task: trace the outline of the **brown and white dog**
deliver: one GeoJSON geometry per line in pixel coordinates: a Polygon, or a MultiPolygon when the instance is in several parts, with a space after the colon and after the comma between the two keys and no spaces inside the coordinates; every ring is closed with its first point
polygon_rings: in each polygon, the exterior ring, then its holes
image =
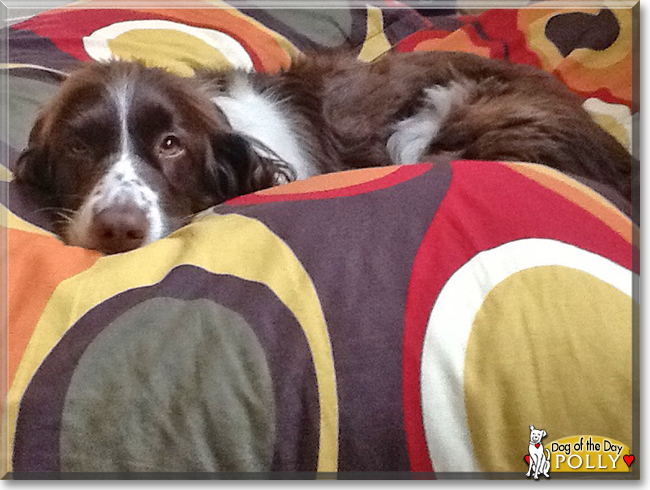
{"type": "Polygon", "coordinates": [[[233,197],[293,180],[344,169],[460,158],[536,162],[610,186],[629,200],[632,190],[632,157],[612,136],[598,126],[582,108],[580,99],[553,77],[537,69],[455,52],[435,52],[390,55],[368,65],[346,55],[308,56],[285,71],[274,75],[236,71],[225,73],[203,72],[192,78],[184,78],[134,62],[92,63],[72,73],[52,100],[41,112],[16,167],[16,181],[38,188],[67,219],[58,232],[67,243],[110,253],[126,252],[162,237],[188,222],[194,214],[233,197]]]}

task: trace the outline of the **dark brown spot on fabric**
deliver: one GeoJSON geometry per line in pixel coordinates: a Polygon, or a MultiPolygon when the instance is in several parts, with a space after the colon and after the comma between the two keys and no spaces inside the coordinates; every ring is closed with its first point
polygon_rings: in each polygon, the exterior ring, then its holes
{"type": "Polygon", "coordinates": [[[564,58],[580,47],[600,51],[609,48],[618,37],[620,30],[618,21],[610,9],[603,9],[596,15],[579,12],[573,12],[554,16],[547,22],[545,33],[547,37],[557,48],[564,58]]]}

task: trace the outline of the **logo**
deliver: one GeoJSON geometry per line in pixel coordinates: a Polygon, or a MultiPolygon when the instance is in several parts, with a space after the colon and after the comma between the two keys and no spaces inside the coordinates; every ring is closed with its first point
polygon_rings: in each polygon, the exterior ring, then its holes
{"type": "Polygon", "coordinates": [[[528,451],[528,455],[525,456],[525,459],[529,465],[528,472],[526,473],[526,477],[530,478],[531,474],[536,481],[541,473],[543,475],[547,478],[550,478],[549,474],[551,457],[550,452],[547,448],[545,449],[542,443],[542,440],[547,434],[545,430],[538,430],[532,425],[530,425],[530,435],[528,451]]]}
{"type": "Polygon", "coordinates": [[[591,435],[569,436],[543,445],[542,440],[547,434],[545,430],[537,429],[531,425],[528,452],[524,457],[528,470],[526,477],[532,476],[537,480],[541,474],[549,478],[549,470],[561,472],[628,472],[635,459],[628,446],[611,438],[591,435]]]}

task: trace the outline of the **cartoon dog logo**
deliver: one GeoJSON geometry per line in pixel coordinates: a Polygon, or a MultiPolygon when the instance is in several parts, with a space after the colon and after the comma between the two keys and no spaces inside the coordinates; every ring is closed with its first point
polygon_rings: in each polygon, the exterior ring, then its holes
{"type": "Polygon", "coordinates": [[[528,453],[529,451],[529,458],[528,458],[529,468],[526,477],[530,477],[532,472],[536,481],[541,473],[549,479],[550,459],[550,452],[547,447],[546,450],[541,441],[547,435],[545,430],[536,430],[534,426],[530,424],[530,439],[528,453]],[[547,455],[543,452],[546,451],[547,455]]]}

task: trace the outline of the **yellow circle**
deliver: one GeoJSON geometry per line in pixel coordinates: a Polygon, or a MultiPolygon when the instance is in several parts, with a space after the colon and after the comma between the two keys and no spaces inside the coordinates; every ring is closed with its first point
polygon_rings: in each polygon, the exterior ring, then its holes
{"type": "Polygon", "coordinates": [[[522,457],[527,453],[530,425],[546,430],[549,441],[576,434],[595,434],[612,438],[631,446],[632,396],[632,301],[630,297],[608,284],[583,271],[560,266],[535,267],[514,274],[494,288],[486,298],[475,318],[468,342],[465,360],[464,385],[467,422],[476,461],[482,471],[527,471],[522,457]]]}
{"type": "Polygon", "coordinates": [[[107,41],[111,51],[116,57],[126,60],[138,60],[149,66],[164,68],[181,76],[191,76],[195,73],[193,67],[224,69],[232,66],[221,52],[191,34],[171,29],[131,29],[107,41]]]}

